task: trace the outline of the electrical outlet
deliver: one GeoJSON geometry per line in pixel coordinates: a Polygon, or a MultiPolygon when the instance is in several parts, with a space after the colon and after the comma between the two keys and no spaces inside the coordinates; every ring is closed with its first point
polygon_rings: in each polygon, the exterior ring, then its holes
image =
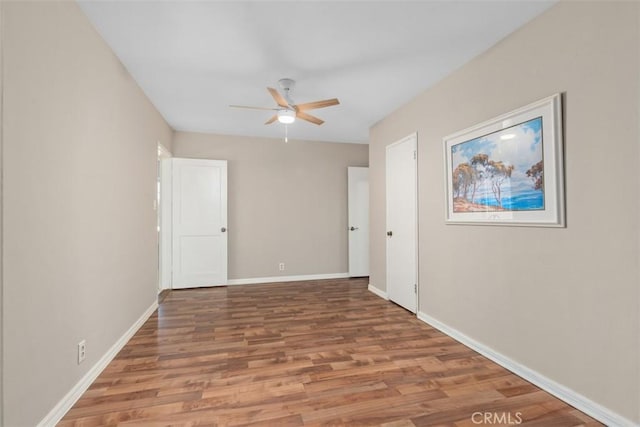
{"type": "Polygon", "coordinates": [[[86,340],[83,340],[78,343],[78,364],[82,363],[85,359],[86,355],[86,340]]]}
{"type": "Polygon", "coordinates": [[[285,269],[285,263],[279,263],[279,271],[284,271],[285,269]]]}

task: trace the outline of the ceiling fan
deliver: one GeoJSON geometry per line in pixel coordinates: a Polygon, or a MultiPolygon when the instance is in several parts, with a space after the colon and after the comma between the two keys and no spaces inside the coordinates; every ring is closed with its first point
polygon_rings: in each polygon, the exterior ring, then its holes
{"type": "Polygon", "coordinates": [[[240,108],[277,111],[269,120],[264,123],[267,125],[277,121],[284,124],[291,124],[297,119],[304,120],[317,125],[321,125],[325,122],[319,118],[307,113],[308,110],[323,108],[333,106],[339,104],[339,100],[335,98],[324,100],[300,104],[295,104],[290,95],[291,91],[295,84],[294,80],[288,78],[284,78],[277,81],[283,92],[284,96],[279,93],[275,88],[266,87],[274,99],[278,107],[274,108],[259,107],[236,105],[229,105],[234,108],[240,108]]]}

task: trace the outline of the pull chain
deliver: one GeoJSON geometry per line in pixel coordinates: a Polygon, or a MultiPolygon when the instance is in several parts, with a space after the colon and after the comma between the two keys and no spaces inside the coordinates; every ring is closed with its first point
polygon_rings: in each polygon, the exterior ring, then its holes
{"type": "Polygon", "coordinates": [[[288,125],[285,124],[285,143],[288,143],[288,125]]]}

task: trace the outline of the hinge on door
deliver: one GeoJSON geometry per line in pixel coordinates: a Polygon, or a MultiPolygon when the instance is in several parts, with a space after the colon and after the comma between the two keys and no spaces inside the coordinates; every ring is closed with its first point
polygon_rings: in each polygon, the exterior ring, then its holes
{"type": "Polygon", "coordinates": [[[414,150],[413,153],[413,159],[416,160],[417,154],[416,150],[414,150]]]}
{"type": "Polygon", "coordinates": [[[414,293],[418,294],[417,293],[417,284],[414,284],[414,293]]]}

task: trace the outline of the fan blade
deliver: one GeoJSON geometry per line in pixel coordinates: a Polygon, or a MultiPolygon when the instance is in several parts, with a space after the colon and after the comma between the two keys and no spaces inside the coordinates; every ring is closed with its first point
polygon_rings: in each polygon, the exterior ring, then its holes
{"type": "Polygon", "coordinates": [[[229,107],[234,108],[250,109],[261,110],[277,111],[279,109],[277,108],[257,107],[252,106],[234,105],[229,105],[229,107]]]}
{"type": "Polygon", "coordinates": [[[265,121],[265,125],[271,124],[272,123],[276,121],[278,117],[277,114],[273,116],[266,122],[265,121]]]}
{"type": "Polygon", "coordinates": [[[289,106],[287,102],[277,90],[273,88],[267,87],[268,91],[269,91],[276,102],[279,106],[287,108],[289,106]]]}
{"type": "Polygon", "coordinates": [[[324,121],[316,117],[306,113],[299,111],[298,110],[296,117],[303,120],[313,123],[317,125],[321,125],[325,122],[324,121]]]}
{"type": "Polygon", "coordinates": [[[296,105],[297,109],[300,111],[323,108],[340,104],[339,100],[335,98],[331,99],[301,104],[296,105]]]}

